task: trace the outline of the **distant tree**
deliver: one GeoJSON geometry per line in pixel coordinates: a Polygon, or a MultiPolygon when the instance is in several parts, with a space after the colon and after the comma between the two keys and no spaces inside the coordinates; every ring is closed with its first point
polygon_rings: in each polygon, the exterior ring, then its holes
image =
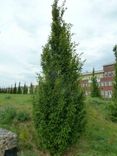
{"type": "Polygon", "coordinates": [[[113,98],[112,96],[113,101],[110,105],[109,109],[110,113],[111,114],[109,114],[112,121],[117,122],[117,45],[115,45],[113,49],[113,50],[115,57],[115,73],[113,83],[113,98]]]}
{"type": "Polygon", "coordinates": [[[3,93],[3,88],[1,86],[0,91],[0,93],[3,93]]]}
{"type": "Polygon", "coordinates": [[[0,86],[0,93],[2,93],[2,90],[0,86]]]}
{"type": "Polygon", "coordinates": [[[7,93],[10,94],[10,89],[11,88],[7,87],[7,93]]]}
{"type": "Polygon", "coordinates": [[[8,88],[5,88],[5,93],[8,93],[8,88]]]}
{"type": "Polygon", "coordinates": [[[33,84],[31,82],[30,87],[30,94],[33,94],[34,90],[33,84]]]}
{"type": "Polygon", "coordinates": [[[10,90],[10,94],[14,93],[13,92],[13,88],[11,84],[10,90]]]}
{"type": "Polygon", "coordinates": [[[3,88],[1,88],[1,93],[3,93],[3,88]]]}
{"type": "Polygon", "coordinates": [[[97,77],[95,75],[95,69],[93,68],[92,76],[91,81],[91,97],[101,97],[100,89],[97,81],[97,77]]]}
{"type": "Polygon", "coordinates": [[[3,93],[5,93],[5,88],[3,88],[3,93]]]}
{"type": "Polygon", "coordinates": [[[64,7],[58,7],[58,0],[54,0],[54,4],[52,6],[52,15],[51,34],[46,45],[44,46],[43,50],[42,59],[42,63],[41,61],[43,71],[43,75],[38,77],[38,87],[35,95],[33,107],[33,111],[35,126],[38,133],[40,144],[44,149],[48,150],[54,156],[59,156],[71,145],[77,142],[81,134],[84,130],[85,124],[85,115],[84,100],[84,96],[81,87],[81,72],[82,64],[80,60],[80,56],[76,54],[76,44],[71,41],[71,35],[70,31],[71,25],[67,24],[63,19],[63,15],[65,11],[64,7]]]}
{"type": "Polygon", "coordinates": [[[18,89],[17,92],[19,94],[23,93],[22,92],[20,82],[19,83],[18,89]]]}
{"type": "Polygon", "coordinates": [[[13,89],[13,94],[16,94],[17,92],[16,82],[13,89]]]}
{"type": "Polygon", "coordinates": [[[117,102],[117,45],[115,45],[113,49],[115,57],[115,73],[113,85],[113,100],[117,102]]]}
{"type": "Polygon", "coordinates": [[[25,82],[23,89],[23,94],[27,94],[28,92],[28,88],[25,82]]]}

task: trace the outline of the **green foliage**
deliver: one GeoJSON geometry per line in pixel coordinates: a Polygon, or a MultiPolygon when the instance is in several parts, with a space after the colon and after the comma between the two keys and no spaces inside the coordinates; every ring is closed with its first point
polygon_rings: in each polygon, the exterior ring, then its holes
{"type": "Polygon", "coordinates": [[[17,92],[16,82],[13,89],[13,93],[16,94],[17,92]]]}
{"type": "Polygon", "coordinates": [[[95,75],[95,71],[93,67],[92,77],[91,80],[92,81],[91,86],[91,96],[94,97],[101,97],[100,89],[99,88],[96,76],[95,75]]]}
{"type": "Polygon", "coordinates": [[[116,101],[117,101],[117,45],[115,45],[115,47],[113,49],[115,57],[115,73],[113,85],[113,100],[116,101]]]}
{"type": "Polygon", "coordinates": [[[117,45],[115,45],[115,47],[113,49],[115,57],[115,73],[113,85],[113,102],[110,106],[109,109],[110,107],[110,117],[112,121],[117,122],[117,45]]]}
{"type": "Polygon", "coordinates": [[[13,94],[13,87],[11,86],[9,90],[9,93],[12,94],[13,94]]]}
{"type": "Polygon", "coordinates": [[[30,87],[30,94],[33,94],[34,90],[33,84],[31,82],[30,87]]]}
{"type": "Polygon", "coordinates": [[[28,92],[28,88],[26,84],[24,84],[23,90],[23,94],[27,94],[28,92]]]}
{"type": "Polygon", "coordinates": [[[16,112],[15,108],[11,107],[1,107],[0,110],[0,123],[5,124],[10,124],[15,117],[16,116],[16,112]]]}
{"type": "MultiPolygon", "coordinates": [[[[107,111],[106,109],[109,104],[112,101],[108,100],[105,100],[97,98],[93,98],[89,97],[85,100],[86,104],[87,118],[86,130],[83,134],[81,138],[79,140],[78,144],[72,147],[67,150],[67,153],[64,154],[67,156],[116,156],[117,154],[117,124],[113,122],[112,123],[109,119],[105,118],[107,111]]],[[[16,122],[15,118],[14,117],[13,121],[7,124],[1,124],[0,122],[0,127],[8,129],[16,133],[18,136],[19,151],[18,156],[34,156],[48,156],[49,154],[44,151],[45,152],[42,152],[37,143],[37,135],[35,132],[34,126],[32,122],[32,120],[30,120],[26,122],[16,122]]],[[[11,98],[9,100],[5,97],[10,95],[8,94],[0,94],[0,110],[4,110],[2,108],[11,107],[11,104],[13,108],[15,107],[18,112],[23,110],[24,112],[24,109],[27,113],[29,110],[32,111],[31,102],[31,95],[25,94],[27,95],[19,94],[10,94],[11,98]]],[[[31,118],[31,113],[30,116],[31,118]]]]}
{"type": "Polygon", "coordinates": [[[17,92],[19,94],[23,93],[22,92],[20,84],[20,81],[19,84],[17,92]]]}
{"type": "Polygon", "coordinates": [[[108,107],[108,112],[109,118],[112,120],[110,121],[117,122],[117,105],[116,107],[117,103],[115,105],[115,102],[111,102],[108,107]]]}
{"type": "Polygon", "coordinates": [[[80,60],[80,56],[76,55],[76,44],[71,41],[71,35],[70,31],[71,25],[66,23],[62,18],[64,13],[64,4],[62,8],[58,7],[58,0],[55,0],[52,9],[52,17],[51,34],[48,40],[48,43],[43,47],[42,62],[41,61],[43,71],[43,75],[38,78],[39,83],[36,94],[35,93],[33,108],[35,126],[39,136],[40,146],[45,149],[50,151],[51,155],[61,155],[68,147],[77,142],[83,130],[84,132],[85,120],[84,97],[80,84],[81,84],[81,72],[82,64],[80,60]]]}
{"type": "Polygon", "coordinates": [[[117,125],[111,122],[105,118],[107,114],[107,109],[106,111],[108,104],[112,101],[101,100],[97,100],[97,97],[96,100],[101,104],[92,104],[90,103],[94,103],[94,98],[91,98],[86,101],[87,105],[87,119],[88,121],[86,126],[86,130],[85,134],[84,139],[86,142],[83,142],[83,146],[79,148],[83,148],[84,144],[86,146],[84,151],[83,153],[83,150],[81,155],[79,153],[79,156],[85,155],[89,155],[94,156],[92,155],[99,156],[111,156],[116,155],[117,151],[117,138],[116,131],[117,125]],[[85,151],[87,148],[87,152],[85,151]],[[87,141],[87,145],[86,143],[87,141]]]}
{"type": "Polygon", "coordinates": [[[22,122],[30,120],[30,116],[29,113],[28,113],[25,111],[22,111],[18,112],[16,116],[16,120],[22,122]]]}

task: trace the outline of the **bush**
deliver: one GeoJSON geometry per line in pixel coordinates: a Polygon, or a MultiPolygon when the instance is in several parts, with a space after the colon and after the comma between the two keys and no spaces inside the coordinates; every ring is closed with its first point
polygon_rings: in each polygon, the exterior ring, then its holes
{"type": "Polygon", "coordinates": [[[76,44],[71,41],[72,35],[70,31],[71,26],[62,19],[64,11],[65,11],[64,6],[61,9],[58,5],[58,0],[54,0],[54,3],[52,7],[52,19],[53,19],[51,27],[51,34],[46,45],[45,45],[43,49],[42,60],[41,64],[43,69],[42,76],[38,76],[38,87],[34,96],[33,111],[35,127],[37,131],[39,137],[40,146],[44,149],[49,151],[51,155],[55,156],[60,155],[64,153],[66,149],[74,144],[78,141],[81,134],[85,129],[86,118],[85,117],[86,114],[85,109],[84,96],[83,92],[81,88],[81,74],[82,64],[80,56],[76,54],[76,44]]]}
{"type": "Polygon", "coordinates": [[[109,118],[112,120],[110,121],[117,122],[117,108],[116,104],[113,103],[115,102],[111,102],[109,105],[108,110],[109,118]]]}
{"type": "Polygon", "coordinates": [[[16,118],[16,120],[22,122],[30,120],[30,116],[29,113],[22,111],[23,112],[18,112],[16,118]]]}
{"type": "Polygon", "coordinates": [[[2,109],[1,107],[0,114],[0,123],[3,124],[10,124],[15,117],[16,115],[16,109],[12,107],[3,107],[2,109]]]}

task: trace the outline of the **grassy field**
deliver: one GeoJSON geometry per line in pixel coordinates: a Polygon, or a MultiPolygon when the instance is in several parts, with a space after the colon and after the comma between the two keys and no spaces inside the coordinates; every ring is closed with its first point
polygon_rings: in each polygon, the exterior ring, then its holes
{"type": "MultiPolygon", "coordinates": [[[[86,130],[85,132],[79,141],[77,145],[76,145],[70,149],[65,153],[65,156],[117,156],[117,125],[116,123],[112,123],[108,118],[108,112],[107,108],[109,104],[109,101],[106,101],[94,98],[95,99],[88,98],[86,99],[87,121],[86,130]]],[[[20,156],[45,156],[49,155],[45,152],[41,152],[38,147],[37,144],[36,133],[33,125],[32,116],[32,97],[29,95],[16,95],[0,94],[0,112],[2,115],[2,112],[7,112],[6,115],[6,120],[0,120],[0,127],[6,128],[17,133],[18,135],[20,156]],[[11,118],[9,120],[9,114],[12,114],[11,118]],[[23,116],[24,118],[21,117],[23,116]]],[[[0,117],[2,118],[1,114],[0,117]]]]}

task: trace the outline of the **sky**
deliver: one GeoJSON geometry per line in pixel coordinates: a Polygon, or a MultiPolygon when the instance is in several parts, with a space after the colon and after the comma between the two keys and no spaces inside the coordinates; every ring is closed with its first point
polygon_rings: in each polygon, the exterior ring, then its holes
{"type": "MultiPolygon", "coordinates": [[[[47,41],[48,37],[50,33],[51,17],[51,7],[53,0],[5,0],[0,0],[0,86],[2,87],[11,85],[18,82],[30,84],[30,82],[36,84],[37,73],[41,73],[41,66],[40,64],[41,60],[42,46],[44,46],[47,41]]],[[[81,0],[67,0],[66,5],[67,9],[64,16],[65,21],[72,24],[71,32],[74,33],[73,40],[80,45],[77,48],[77,53],[82,53],[82,60],[86,60],[83,67],[83,72],[91,71],[93,67],[97,70],[101,70],[103,65],[108,64],[114,62],[113,47],[117,42],[117,0],[81,0]]],[[[61,5],[62,0],[58,3],[61,5]]]]}

